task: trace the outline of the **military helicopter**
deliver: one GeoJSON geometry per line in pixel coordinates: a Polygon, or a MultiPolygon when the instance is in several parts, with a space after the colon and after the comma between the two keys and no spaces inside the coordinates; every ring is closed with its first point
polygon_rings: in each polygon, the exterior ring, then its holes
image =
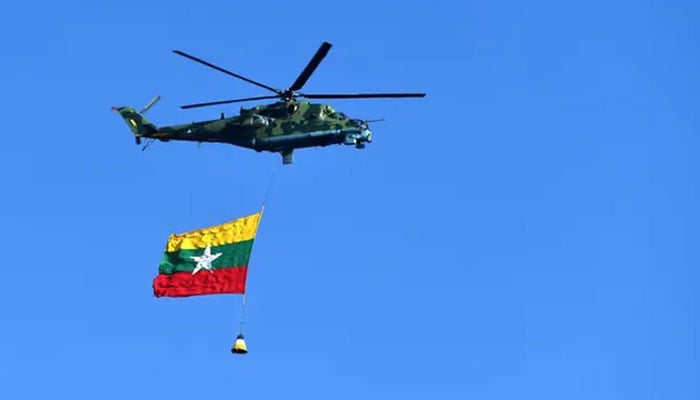
{"type": "Polygon", "coordinates": [[[275,103],[240,109],[240,115],[227,117],[222,112],[220,118],[198,122],[159,127],[143,116],[161,97],[156,95],[140,112],[131,106],[112,107],[125,121],[135,136],[136,145],[141,145],[142,138],[150,141],[144,145],[143,150],[154,140],[164,141],[184,141],[226,143],[260,152],[265,151],[281,153],[283,164],[293,164],[294,149],[340,144],[353,145],[360,150],[372,141],[372,134],[368,124],[373,121],[350,118],[328,104],[314,103],[296,98],[318,99],[398,98],[424,97],[426,93],[378,93],[356,94],[308,94],[299,92],[331,48],[331,43],[323,42],[309,62],[289,88],[282,91],[227,70],[179,50],[173,50],[174,53],[274,93],[271,95],[184,105],[183,109],[269,99],[280,99],[275,103]]]}

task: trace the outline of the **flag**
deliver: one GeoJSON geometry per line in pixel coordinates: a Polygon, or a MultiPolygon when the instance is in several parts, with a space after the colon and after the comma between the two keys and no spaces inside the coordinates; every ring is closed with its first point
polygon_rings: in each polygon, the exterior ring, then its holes
{"type": "Polygon", "coordinates": [[[248,265],[253,243],[262,214],[261,212],[218,225],[183,233],[170,235],[166,247],[162,260],[159,265],[159,271],[153,282],[154,296],[159,297],[185,297],[197,295],[220,294],[244,294],[245,290],[248,265]]]}

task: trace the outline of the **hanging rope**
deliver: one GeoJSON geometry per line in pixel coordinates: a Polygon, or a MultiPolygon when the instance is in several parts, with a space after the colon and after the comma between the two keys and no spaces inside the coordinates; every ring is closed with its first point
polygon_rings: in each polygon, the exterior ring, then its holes
{"type": "MultiPolygon", "coordinates": [[[[275,175],[276,169],[272,172],[262,204],[260,211],[260,219],[258,223],[258,228],[262,221],[262,217],[265,209],[266,204],[270,194],[275,175]]],[[[242,294],[241,309],[239,329],[239,333],[242,333],[243,329],[244,319],[244,313],[245,311],[247,290],[242,294]]],[[[257,235],[257,229],[256,231],[256,237],[257,235]]]]}

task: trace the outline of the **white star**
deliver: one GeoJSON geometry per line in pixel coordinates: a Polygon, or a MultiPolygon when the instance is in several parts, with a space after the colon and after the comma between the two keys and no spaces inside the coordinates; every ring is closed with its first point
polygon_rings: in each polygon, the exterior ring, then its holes
{"type": "Polygon", "coordinates": [[[212,267],[211,262],[216,259],[222,255],[222,253],[218,253],[213,255],[211,253],[211,246],[208,244],[201,256],[190,256],[193,260],[198,261],[196,267],[192,273],[193,276],[196,273],[201,269],[205,269],[212,272],[212,267]]]}

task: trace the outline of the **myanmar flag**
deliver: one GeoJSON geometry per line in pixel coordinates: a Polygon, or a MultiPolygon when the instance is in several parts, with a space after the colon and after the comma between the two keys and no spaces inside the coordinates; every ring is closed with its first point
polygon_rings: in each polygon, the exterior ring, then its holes
{"type": "Polygon", "coordinates": [[[219,225],[179,234],[170,235],[166,246],[165,253],[159,266],[159,273],[153,281],[154,296],[159,297],[184,297],[196,295],[219,294],[227,293],[234,294],[245,294],[247,270],[253,243],[261,218],[262,212],[254,214],[219,225]]]}

